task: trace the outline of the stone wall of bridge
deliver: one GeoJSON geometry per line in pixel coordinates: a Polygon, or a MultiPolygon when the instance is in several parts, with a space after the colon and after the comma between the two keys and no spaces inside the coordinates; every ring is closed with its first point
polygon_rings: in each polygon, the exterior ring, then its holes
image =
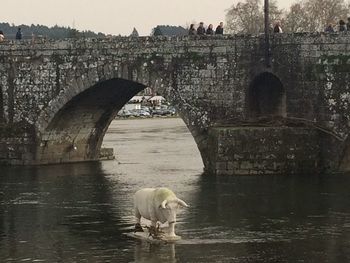
{"type": "Polygon", "coordinates": [[[218,175],[255,175],[278,174],[311,174],[317,172],[321,169],[320,148],[318,137],[318,130],[306,127],[251,127],[216,127],[210,129],[209,138],[209,148],[213,150],[210,159],[210,173],[218,175]]]}
{"type": "Polygon", "coordinates": [[[291,119],[304,127],[317,127],[319,135],[318,139],[320,162],[319,167],[329,170],[336,170],[340,167],[347,169],[346,160],[350,158],[348,144],[350,92],[349,88],[350,66],[350,34],[279,34],[271,37],[271,68],[266,68],[264,58],[264,36],[215,36],[170,38],[160,37],[64,40],[59,41],[47,40],[36,43],[26,42],[8,42],[0,44],[0,159],[5,163],[32,164],[92,160],[97,158],[104,134],[111,120],[127,100],[147,86],[156,87],[160,93],[176,106],[198,145],[205,167],[213,166],[213,159],[209,158],[212,151],[208,142],[208,135],[213,127],[225,126],[238,127],[244,122],[254,127],[262,121],[271,120],[273,126],[280,127],[287,124],[273,121],[276,116],[291,119]]]}

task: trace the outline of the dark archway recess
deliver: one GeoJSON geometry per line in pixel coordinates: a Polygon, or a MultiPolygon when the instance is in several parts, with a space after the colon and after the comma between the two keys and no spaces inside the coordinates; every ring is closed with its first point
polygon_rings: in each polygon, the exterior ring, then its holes
{"type": "Polygon", "coordinates": [[[89,160],[94,160],[98,159],[103,138],[111,122],[122,107],[135,95],[147,86],[123,79],[116,78],[101,82],[93,86],[74,97],[65,105],[58,112],[45,130],[41,140],[40,149],[38,153],[37,160],[41,163],[54,163],[60,160],[59,162],[69,162],[89,160]]]}
{"type": "Polygon", "coordinates": [[[248,91],[248,97],[247,101],[248,105],[248,115],[250,118],[271,117],[278,116],[282,117],[286,117],[286,97],[285,90],[280,80],[273,74],[268,72],[264,72],[256,77],[251,84],[248,91]]]}

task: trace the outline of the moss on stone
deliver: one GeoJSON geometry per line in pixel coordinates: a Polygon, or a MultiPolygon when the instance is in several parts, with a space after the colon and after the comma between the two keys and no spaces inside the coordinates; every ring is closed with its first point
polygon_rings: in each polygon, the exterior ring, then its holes
{"type": "Polygon", "coordinates": [[[327,61],[329,63],[333,63],[338,60],[340,63],[341,64],[347,64],[347,62],[350,58],[350,55],[340,54],[338,55],[322,55],[320,58],[322,62],[327,61]]]}
{"type": "Polygon", "coordinates": [[[335,73],[340,72],[350,72],[350,55],[347,55],[341,54],[339,55],[324,55],[320,57],[320,64],[316,65],[315,66],[315,73],[322,73],[326,71],[330,71],[335,73]]]}
{"type": "Polygon", "coordinates": [[[203,60],[203,56],[199,54],[196,52],[188,52],[187,54],[186,52],[186,57],[194,62],[202,61],[203,60]]]}

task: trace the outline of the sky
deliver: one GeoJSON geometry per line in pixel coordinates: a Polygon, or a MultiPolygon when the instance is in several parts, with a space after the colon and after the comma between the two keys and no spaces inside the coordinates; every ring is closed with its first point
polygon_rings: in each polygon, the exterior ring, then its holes
{"type": "MultiPolygon", "coordinates": [[[[129,35],[135,26],[140,35],[150,35],[152,28],[158,25],[179,25],[184,26],[194,22],[198,22],[202,21],[208,24],[213,23],[214,27],[221,21],[225,22],[225,11],[234,4],[238,0],[139,0],[60,0],[1,0],[1,13],[0,22],[7,22],[17,24],[40,24],[50,26],[56,25],[73,27],[79,30],[91,30],[95,32],[101,32],[114,35],[129,35]]],[[[280,8],[287,8],[296,0],[276,0],[280,8]]]]}

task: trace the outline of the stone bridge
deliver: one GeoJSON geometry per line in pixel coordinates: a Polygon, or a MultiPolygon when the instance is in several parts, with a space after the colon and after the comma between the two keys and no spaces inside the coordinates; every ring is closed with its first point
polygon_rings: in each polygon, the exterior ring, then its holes
{"type": "Polygon", "coordinates": [[[10,164],[43,164],[94,160],[98,159],[103,138],[110,123],[121,108],[131,97],[147,87],[154,87],[175,106],[192,134],[202,156],[205,170],[213,174],[259,174],[328,172],[349,170],[350,150],[348,137],[350,121],[350,34],[281,34],[271,36],[271,67],[265,67],[264,36],[214,36],[170,38],[158,37],[65,40],[43,40],[35,42],[5,42],[0,45],[0,162],[10,164]]]}

